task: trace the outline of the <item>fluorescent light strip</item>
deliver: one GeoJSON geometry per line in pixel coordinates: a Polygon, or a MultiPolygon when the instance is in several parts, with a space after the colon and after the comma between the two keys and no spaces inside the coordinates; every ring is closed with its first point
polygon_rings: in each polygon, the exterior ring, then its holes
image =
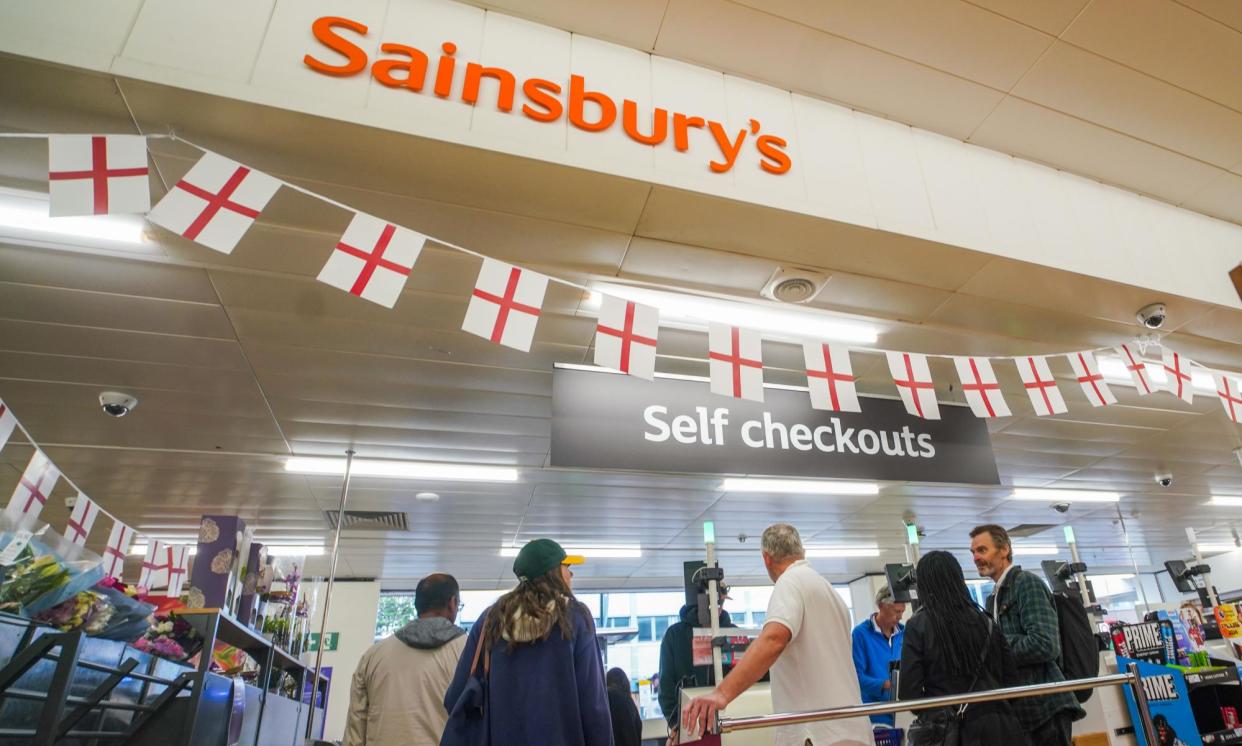
{"type": "Polygon", "coordinates": [[[726,492],[756,492],[802,494],[847,495],[876,495],[880,491],[877,483],[841,481],[746,478],[727,478],[722,481],[720,489],[726,492]]]}
{"type": "Polygon", "coordinates": [[[1045,501],[1113,503],[1119,502],[1121,498],[1120,494],[1115,492],[1057,489],[1016,488],[1010,499],[1026,501],[1045,501]]]}
{"type": "Polygon", "coordinates": [[[1235,545],[1231,544],[1201,543],[1197,545],[1200,552],[1207,553],[1220,553],[1233,551],[1240,548],[1235,545]]]}
{"type": "MultiPolygon", "coordinates": [[[[572,555],[580,555],[584,557],[595,559],[630,559],[643,557],[641,547],[632,545],[561,545],[566,553],[572,555]]],[[[501,546],[499,556],[511,558],[517,556],[521,548],[520,546],[501,546]]]]}
{"type": "Polygon", "coordinates": [[[805,547],[805,554],[807,558],[855,558],[876,557],[880,555],[879,547],[805,547]]]}
{"type": "MultiPolygon", "coordinates": [[[[660,323],[664,326],[704,329],[709,321],[719,322],[763,332],[773,337],[797,340],[803,338],[872,344],[878,340],[878,331],[874,325],[858,321],[834,318],[826,313],[779,308],[766,304],[748,303],[625,285],[609,284],[595,284],[596,292],[657,307],[660,311],[660,323]]],[[[586,306],[597,304],[593,293],[586,306]]]]}
{"type": "MultiPolygon", "coordinates": [[[[128,554],[132,556],[145,556],[148,550],[148,545],[144,544],[135,544],[130,547],[128,554]]],[[[190,545],[188,551],[188,556],[194,556],[197,554],[198,549],[196,545],[190,545]]],[[[186,542],[169,541],[164,543],[172,545],[185,545],[186,542]]]]}
{"type": "Polygon", "coordinates": [[[128,244],[143,244],[143,225],[141,218],[119,215],[67,217],[48,217],[48,197],[40,193],[5,189],[0,192],[0,229],[7,229],[23,232],[81,238],[128,244]]]}
{"type": "Polygon", "coordinates": [[[1015,557],[1016,555],[1036,556],[1051,556],[1061,554],[1061,549],[1054,545],[1039,545],[1035,544],[1027,545],[1015,543],[1012,546],[1015,557]]]}
{"type": "MultiPolygon", "coordinates": [[[[1100,355],[1097,359],[1100,371],[1110,383],[1133,386],[1133,381],[1126,365],[1119,357],[1100,355]]],[[[1167,374],[1162,364],[1143,361],[1150,381],[1155,388],[1162,388],[1167,382],[1167,374]]],[[[1200,370],[1192,370],[1192,387],[1205,392],[1215,392],[1215,382],[1210,373],[1200,370]]]]}
{"type": "Polygon", "coordinates": [[[1221,507],[1242,507],[1242,496],[1221,496],[1213,495],[1209,501],[1209,505],[1221,507]]]}
{"type": "MultiPolygon", "coordinates": [[[[355,459],[352,466],[352,476],[438,480],[517,482],[519,478],[519,471],[515,468],[484,465],[355,459]]],[[[336,475],[344,475],[345,459],[325,457],[291,457],[284,462],[286,471],[294,473],[336,475]]]]}
{"type": "Polygon", "coordinates": [[[326,550],[324,546],[320,545],[281,545],[263,544],[269,556],[286,557],[300,557],[321,556],[326,554],[326,550]]]}

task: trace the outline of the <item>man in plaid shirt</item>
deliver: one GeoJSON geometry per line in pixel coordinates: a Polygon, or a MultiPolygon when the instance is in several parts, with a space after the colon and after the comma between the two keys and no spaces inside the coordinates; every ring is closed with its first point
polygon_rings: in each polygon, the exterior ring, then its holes
{"type": "MultiPolygon", "coordinates": [[[[973,558],[980,575],[992,579],[997,586],[987,601],[987,610],[999,624],[1018,664],[1018,677],[1024,685],[1058,682],[1066,680],[1059,666],[1061,651],[1058,618],[1049,589],[1038,577],[1013,564],[1013,547],[1007,531],[1001,526],[990,524],[976,527],[971,532],[973,558]]],[[[1072,692],[1011,700],[1013,711],[1030,736],[1033,746],[1071,746],[1071,723],[1086,716],[1072,692]]]]}

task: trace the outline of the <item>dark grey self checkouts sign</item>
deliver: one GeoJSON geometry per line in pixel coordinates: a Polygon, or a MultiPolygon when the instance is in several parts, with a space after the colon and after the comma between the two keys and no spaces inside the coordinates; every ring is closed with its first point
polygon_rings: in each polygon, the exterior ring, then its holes
{"type": "Polygon", "coordinates": [[[765,389],[765,402],[757,403],[712,395],[704,382],[658,379],[650,382],[619,374],[557,368],[554,373],[551,466],[704,473],[956,483],[994,485],[1000,482],[986,424],[964,407],[942,406],[942,420],[925,420],[908,415],[899,400],[860,397],[862,413],[837,413],[812,410],[807,392],[765,389]]]}

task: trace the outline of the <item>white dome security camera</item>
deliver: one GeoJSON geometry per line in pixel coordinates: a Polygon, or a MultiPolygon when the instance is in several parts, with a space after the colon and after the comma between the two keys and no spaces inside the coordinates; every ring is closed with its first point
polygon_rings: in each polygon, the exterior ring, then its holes
{"type": "Polygon", "coordinates": [[[105,391],[99,395],[99,400],[101,407],[106,414],[118,418],[123,417],[138,405],[138,399],[131,395],[118,392],[105,391]]]}
{"type": "Polygon", "coordinates": [[[1173,482],[1174,478],[1171,473],[1159,473],[1154,476],[1155,482],[1160,486],[1166,488],[1170,486],[1173,482]]]}
{"type": "Polygon", "coordinates": [[[1149,329],[1158,329],[1163,325],[1167,317],[1166,306],[1162,303],[1152,303],[1140,309],[1136,312],[1136,319],[1138,323],[1149,329]]]}

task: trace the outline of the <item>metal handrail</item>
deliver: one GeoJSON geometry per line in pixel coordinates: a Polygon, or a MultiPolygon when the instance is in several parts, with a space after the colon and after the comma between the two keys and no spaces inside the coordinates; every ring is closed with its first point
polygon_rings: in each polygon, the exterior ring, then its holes
{"type": "Polygon", "coordinates": [[[1092,678],[1023,686],[914,700],[851,706],[821,710],[718,719],[716,732],[724,734],[740,731],[825,721],[937,708],[965,704],[1006,700],[1046,695],[1112,686],[1130,685],[1134,693],[1147,738],[1150,744],[1153,733],[1147,702],[1136,664],[1130,664],[1127,673],[1092,678]]]}

